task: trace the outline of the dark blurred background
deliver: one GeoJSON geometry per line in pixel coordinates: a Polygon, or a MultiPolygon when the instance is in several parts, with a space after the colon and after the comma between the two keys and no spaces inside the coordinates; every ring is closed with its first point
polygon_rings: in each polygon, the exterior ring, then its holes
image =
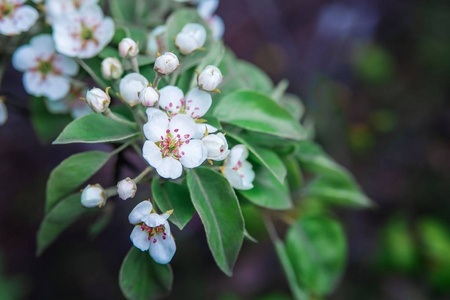
{"type": "MultiPolygon", "coordinates": [[[[276,83],[285,77],[290,81],[289,91],[301,97],[314,121],[317,139],[331,156],[351,170],[364,190],[378,206],[370,210],[338,210],[338,217],[344,224],[349,244],[348,266],[340,284],[329,299],[450,299],[450,93],[450,2],[446,0],[415,1],[409,0],[355,0],[351,1],[299,0],[222,0],[217,13],[223,18],[226,26],[224,39],[238,57],[253,62],[268,73],[276,83]]],[[[95,148],[83,145],[59,146],[42,145],[34,134],[27,110],[28,100],[21,86],[21,75],[9,67],[4,78],[1,91],[16,98],[14,107],[9,106],[9,120],[0,130],[0,299],[122,299],[117,280],[120,263],[131,245],[127,237],[131,229],[126,217],[135,203],[118,201],[112,224],[95,239],[87,239],[85,223],[94,217],[88,216],[69,230],[39,258],[35,257],[35,235],[43,215],[46,180],[50,172],[59,162],[72,153],[95,148]]],[[[183,232],[176,233],[178,252],[173,261],[175,278],[172,299],[290,299],[288,288],[270,243],[263,238],[258,245],[246,242],[236,265],[233,278],[228,278],[219,271],[209,253],[199,220],[195,218],[183,232]]],[[[111,174],[111,166],[106,167],[95,179],[107,186],[115,183],[114,176],[122,178],[146,166],[132,163],[119,174],[111,174]]],[[[143,198],[149,189],[139,189],[143,198]]]]}

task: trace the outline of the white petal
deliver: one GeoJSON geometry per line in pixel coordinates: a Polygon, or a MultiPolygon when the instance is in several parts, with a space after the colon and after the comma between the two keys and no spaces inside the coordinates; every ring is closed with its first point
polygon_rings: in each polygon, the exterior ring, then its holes
{"type": "Polygon", "coordinates": [[[14,13],[14,17],[13,17],[16,22],[15,24],[18,29],[23,32],[28,31],[36,22],[39,16],[38,12],[33,7],[26,5],[25,5],[16,9],[14,13]]]}
{"type": "Polygon", "coordinates": [[[68,57],[61,55],[55,55],[55,57],[53,61],[53,66],[60,70],[61,70],[62,73],[67,75],[74,76],[78,73],[79,67],[77,63],[72,59],[68,57]]]}
{"type": "Polygon", "coordinates": [[[25,72],[22,79],[23,83],[23,85],[27,93],[36,96],[42,96],[44,91],[44,86],[42,83],[42,78],[40,73],[36,72],[25,72]]]}
{"type": "Polygon", "coordinates": [[[140,102],[138,94],[148,85],[148,81],[145,77],[138,73],[130,73],[121,79],[119,86],[120,94],[123,99],[128,103],[132,105],[136,104],[140,102]]]}
{"type": "Polygon", "coordinates": [[[202,141],[200,140],[190,140],[189,143],[185,143],[179,148],[181,155],[180,161],[183,166],[187,168],[193,168],[197,167],[203,163],[206,159],[207,155],[207,150],[202,141]]]}
{"type": "Polygon", "coordinates": [[[141,251],[145,251],[149,249],[151,241],[147,238],[149,237],[148,232],[144,230],[139,226],[135,226],[131,233],[130,238],[135,247],[141,250],[141,251]]]}
{"type": "Polygon", "coordinates": [[[157,113],[159,114],[154,114],[152,117],[143,127],[144,134],[149,141],[157,142],[162,140],[162,138],[165,138],[167,134],[167,132],[166,132],[170,125],[169,119],[167,115],[165,114],[161,114],[157,113]]]}
{"type": "Polygon", "coordinates": [[[205,29],[201,24],[195,23],[188,23],[183,27],[181,32],[189,35],[194,38],[197,44],[195,49],[202,47],[206,41],[207,33],[205,29]]]}
{"type": "Polygon", "coordinates": [[[227,167],[223,169],[223,174],[229,182],[230,184],[233,188],[242,190],[251,189],[245,187],[240,176],[236,171],[230,168],[227,167]]]}
{"type": "Polygon", "coordinates": [[[182,167],[181,163],[177,160],[171,157],[166,157],[162,159],[161,163],[156,169],[157,172],[161,177],[166,178],[176,179],[180,177],[182,173],[182,167]]]}
{"type": "Polygon", "coordinates": [[[212,16],[215,11],[216,11],[219,4],[219,0],[203,0],[205,1],[201,1],[199,5],[197,10],[199,15],[204,19],[207,19],[212,16]]]}
{"type": "Polygon", "coordinates": [[[175,40],[175,44],[179,49],[182,54],[187,55],[191,53],[197,49],[198,48],[198,44],[196,40],[190,35],[185,33],[179,32],[181,33],[178,33],[175,40]]]}
{"type": "Polygon", "coordinates": [[[205,114],[209,109],[211,105],[212,101],[211,95],[204,91],[199,90],[198,88],[193,88],[186,96],[186,114],[187,114],[194,118],[199,118],[205,114]]]}
{"type": "Polygon", "coordinates": [[[136,206],[134,208],[130,213],[128,217],[129,222],[132,224],[137,224],[143,222],[142,219],[149,215],[151,212],[153,208],[152,204],[148,201],[142,201],[136,206]]]}
{"type": "Polygon", "coordinates": [[[191,139],[191,138],[197,134],[197,128],[196,124],[193,119],[188,116],[183,114],[173,116],[169,124],[169,129],[171,133],[171,134],[175,136],[180,135],[180,138],[182,141],[191,139]]]}
{"type": "Polygon", "coordinates": [[[162,161],[162,155],[160,150],[161,150],[154,142],[150,141],[146,141],[144,144],[142,153],[144,158],[152,167],[157,168],[159,167],[162,161]]]}
{"type": "Polygon", "coordinates": [[[166,234],[163,240],[163,234],[157,233],[150,242],[149,251],[150,256],[158,263],[161,264],[166,264],[170,262],[174,255],[176,251],[176,247],[175,242],[171,234],[166,234]]]}
{"type": "Polygon", "coordinates": [[[252,168],[252,165],[247,161],[243,161],[243,165],[240,169],[240,175],[242,179],[243,185],[249,189],[253,188],[253,184],[252,183],[255,177],[255,173],[252,168]]]}
{"type": "Polygon", "coordinates": [[[15,69],[22,71],[22,72],[38,66],[37,60],[37,56],[35,50],[29,45],[24,45],[17,48],[12,57],[12,63],[15,69]]]}
{"type": "Polygon", "coordinates": [[[197,129],[197,134],[192,137],[200,139],[203,138],[206,133],[213,133],[217,131],[218,129],[208,124],[204,123],[196,123],[197,129]]]}
{"type": "Polygon", "coordinates": [[[51,35],[49,34],[42,34],[32,38],[30,41],[30,44],[40,58],[45,60],[48,59],[55,53],[55,49],[53,40],[51,35]]]}
{"type": "Polygon", "coordinates": [[[160,95],[159,102],[159,106],[163,109],[171,113],[178,113],[182,107],[182,103],[184,100],[184,95],[183,91],[179,88],[175,86],[167,86],[159,90],[160,95]]]}
{"type": "Polygon", "coordinates": [[[62,76],[52,75],[48,75],[45,81],[42,82],[44,90],[43,90],[42,94],[47,97],[51,100],[57,100],[61,99],[67,95],[70,90],[70,82],[69,78],[62,76]]]}
{"type": "Polygon", "coordinates": [[[151,107],[146,110],[146,114],[149,121],[150,121],[153,116],[160,115],[167,115],[159,109],[152,107],[151,107]]]}
{"type": "Polygon", "coordinates": [[[161,225],[165,223],[167,218],[168,218],[168,215],[160,215],[156,213],[151,213],[143,219],[143,220],[147,226],[152,227],[156,227],[161,225]]]}
{"type": "Polygon", "coordinates": [[[223,20],[220,16],[216,15],[214,15],[207,20],[207,21],[212,31],[213,37],[216,40],[218,40],[222,38],[225,30],[225,25],[223,20]]]}
{"type": "Polygon", "coordinates": [[[231,149],[230,155],[225,164],[231,168],[237,165],[238,163],[238,161],[244,161],[248,156],[248,151],[246,147],[244,145],[240,144],[235,146],[231,149]]]}

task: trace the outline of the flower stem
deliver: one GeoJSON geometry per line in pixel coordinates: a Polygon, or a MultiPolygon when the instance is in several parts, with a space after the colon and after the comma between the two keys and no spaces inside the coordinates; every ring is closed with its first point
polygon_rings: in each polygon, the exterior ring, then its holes
{"type": "Polygon", "coordinates": [[[135,57],[133,57],[129,58],[129,59],[133,72],[140,73],[138,63],[136,55],[135,57]]]}
{"type": "Polygon", "coordinates": [[[142,171],[138,176],[133,179],[133,181],[137,184],[150,172],[154,169],[152,167],[148,167],[142,171]]]}
{"type": "Polygon", "coordinates": [[[160,81],[162,77],[157,73],[156,72],[156,76],[153,83],[153,88],[157,89],[158,87],[159,81],[160,81]]]}
{"type": "Polygon", "coordinates": [[[108,108],[103,112],[103,115],[112,119],[116,121],[127,125],[136,126],[136,123],[129,121],[119,117],[115,114],[108,108]]]}
{"type": "Polygon", "coordinates": [[[263,216],[264,222],[270,238],[273,244],[282,267],[285,274],[287,278],[290,289],[295,299],[300,300],[307,300],[308,296],[306,292],[301,289],[297,281],[294,269],[293,269],[286,252],[286,249],[282,240],[279,238],[272,221],[268,215],[263,212],[263,216]]]}

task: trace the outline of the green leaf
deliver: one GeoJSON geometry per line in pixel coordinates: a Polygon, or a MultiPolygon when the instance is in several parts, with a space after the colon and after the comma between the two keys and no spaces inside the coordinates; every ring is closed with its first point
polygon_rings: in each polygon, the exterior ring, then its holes
{"type": "Polygon", "coordinates": [[[189,190],[185,186],[174,183],[175,182],[167,181],[161,182],[158,177],[152,180],[152,192],[154,200],[161,211],[164,212],[172,209],[174,210],[169,219],[172,222],[181,230],[191,219],[195,211],[190,198],[189,190]]]}
{"type": "Polygon", "coordinates": [[[67,126],[53,143],[56,144],[81,143],[97,143],[106,142],[123,141],[138,136],[139,133],[135,124],[129,122],[124,119],[124,122],[117,121],[100,114],[93,113],[74,120],[67,126]]]}
{"type": "Polygon", "coordinates": [[[253,91],[238,91],[229,94],[222,98],[213,111],[213,115],[223,122],[238,126],[253,131],[266,133],[294,140],[300,140],[306,138],[306,132],[296,120],[284,109],[271,99],[264,95],[253,91]]]}
{"type": "Polygon", "coordinates": [[[373,205],[369,198],[354,184],[345,181],[341,181],[331,178],[323,177],[319,177],[308,184],[306,188],[306,196],[316,198],[332,204],[342,205],[346,206],[363,207],[369,207],[373,205]]]}
{"type": "Polygon", "coordinates": [[[168,17],[166,24],[167,32],[167,36],[166,34],[168,49],[173,52],[180,58],[180,66],[178,72],[181,73],[200,63],[208,54],[211,48],[213,40],[209,25],[198,15],[197,10],[193,9],[178,9],[168,17]],[[200,24],[204,26],[207,32],[207,37],[206,41],[204,45],[205,50],[197,50],[190,54],[186,56],[180,53],[175,45],[175,37],[182,29],[187,23],[196,23],[200,24]]]}
{"type": "Polygon", "coordinates": [[[247,147],[251,154],[253,154],[258,162],[265,167],[266,167],[269,172],[282,184],[283,184],[286,177],[287,171],[281,159],[272,151],[263,148],[259,148],[252,145],[246,140],[226,130],[228,136],[232,138],[238,142],[245,145],[247,147]]]}
{"type": "Polygon", "coordinates": [[[291,156],[286,156],[283,158],[283,162],[286,167],[287,173],[287,178],[290,189],[291,192],[295,192],[300,189],[303,185],[304,179],[303,181],[303,176],[300,169],[299,164],[293,155],[289,155],[291,156]]]}
{"type": "Polygon", "coordinates": [[[306,217],[301,219],[290,227],[286,236],[286,245],[287,253],[301,286],[305,286],[319,296],[324,296],[328,294],[333,290],[343,271],[345,265],[346,253],[346,243],[344,231],[339,223],[332,219],[320,215],[315,217],[306,217]]]}
{"type": "Polygon", "coordinates": [[[111,157],[109,153],[98,151],[93,151],[91,152],[84,152],[73,155],[61,162],[51,173],[47,183],[46,198],[46,207],[45,211],[48,212],[59,200],[73,192],[77,188],[84,182],[97,172],[108,160],[111,157]]]}
{"type": "Polygon", "coordinates": [[[215,260],[221,270],[229,276],[231,276],[233,267],[238,255],[243,242],[244,232],[244,223],[238,200],[233,190],[226,179],[218,173],[208,168],[201,167],[194,169],[190,169],[187,175],[187,181],[192,201],[204,225],[207,237],[208,244],[215,260]]]}
{"type": "Polygon", "coordinates": [[[99,57],[103,59],[110,57],[114,57],[119,59],[120,58],[119,54],[118,49],[110,46],[106,46],[98,55],[99,57]]]}
{"type": "Polygon", "coordinates": [[[288,93],[282,96],[279,102],[281,106],[285,108],[294,118],[295,120],[300,121],[302,118],[305,112],[305,107],[303,103],[299,97],[297,95],[288,93]]]}
{"type": "Polygon", "coordinates": [[[238,192],[253,203],[260,206],[271,209],[277,209],[282,210],[291,208],[292,204],[289,192],[288,185],[286,181],[282,184],[264,167],[256,165],[254,165],[255,173],[255,179],[253,183],[254,187],[249,190],[242,190],[238,192]]]}
{"type": "Polygon", "coordinates": [[[121,0],[109,0],[108,3],[109,8],[112,15],[114,19],[122,23],[125,22],[131,22],[134,20],[135,14],[135,2],[129,2],[121,0]]]}
{"type": "Polygon", "coordinates": [[[123,294],[127,299],[136,300],[140,300],[157,299],[166,296],[172,288],[173,280],[173,275],[172,270],[169,264],[163,265],[156,263],[150,256],[148,251],[142,251],[134,247],[132,247],[126,256],[121,266],[119,277],[119,284],[123,294]]]}
{"type": "Polygon", "coordinates": [[[38,231],[37,238],[37,255],[42,254],[45,249],[68,227],[76,221],[86,210],[82,207],[81,202],[80,193],[75,193],[63,199],[53,207],[53,209],[47,213],[38,231]]]}
{"type": "Polygon", "coordinates": [[[39,97],[32,97],[30,102],[30,106],[31,120],[33,127],[39,139],[43,143],[49,143],[54,140],[63,129],[68,124],[73,120],[68,114],[54,114],[50,113],[47,109],[43,98],[39,97]]]}

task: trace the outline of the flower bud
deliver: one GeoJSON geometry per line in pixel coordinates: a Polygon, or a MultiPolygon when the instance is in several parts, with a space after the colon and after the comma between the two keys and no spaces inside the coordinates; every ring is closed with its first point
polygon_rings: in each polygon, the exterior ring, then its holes
{"type": "Polygon", "coordinates": [[[158,52],[161,53],[166,51],[167,49],[166,36],[166,26],[164,25],[159,25],[152,30],[148,36],[147,48],[146,51],[148,55],[152,56],[156,56],[158,52]]]}
{"type": "Polygon", "coordinates": [[[147,87],[140,93],[139,98],[140,100],[142,105],[145,107],[148,107],[156,105],[155,104],[159,99],[159,93],[152,87],[147,87]]]}
{"type": "Polygon", "coordinates": [[[184,26],[180,33],[178,33],[175,39],[175,44],[179,49],[180,52],[185,55],[189,54],[198,49],[202,47],[205,43],[207,34],[205,29],[202,25],[195,23],[189,23],[184,26]]]}
{"type": "Polygon", "coordinates": [[[89,185],[85,187],[81,195],[81,204],[86,207],[102,207],[106,202],[106,197],[104,193],[104,190],[101,185],[97,184],[93,185],[89,185]]]}
{"type": "Polygon", "coordinates": [[[198,77],[198,85],[200,89],[211,92],[212,91],[216,89],[218,85],[222,82],[223,77],[221,72],[220,69],[215,66],[211,65],[208,65],[200,74],[198,77]]]}
{"type": "Polygon", "coordinates": [[[174,54],[170,52],[165,52],[164,54],[156,58],[154,66],[154,70],[161,76],[163,76],[167,75],[171,73],[177,69],[179,65],[179,61],[177,56],[174,54]]]}
{"type": "Polygon", "coordinates": [[[101,64],[101,71],[103,78],[108,79],[117,79],[121,77],[123,73],[123,69],[122,65],[118,59],[112,57],[108,57],[103,60],[101,64]]]}
{"type": "Polygon", "coordinates": [[[117,187],[119,189],[117,189],[119,197],[123,200],[127,200],[128,198],[132,198],[134,197],[137,190],[137,187],[135,183],[131,178],[128,177],[118,182],[117,187]]]}
{"type": "Polygon", "coordinates": [[[139,52],[139,48],[136,42],[130,38],[124,38],[119,44],[119,55],[124,58],[131,58],[136,56],[139,52]]]}
{"type": "Polygon", "coordinates": [[[139,95],[148,85],[148,81],[145,77],[138,73],[130,73],[121,79],[119,86],[120,94],[123,100],[131,106],[136,105],[142,101],[139,99],[139,95]]]}
{"type": "Polygon", "coordinates": [[[8,115],[6,106],[2,97],[0,97],[0,125],[3,125],[7,121],[8,115]]]}
{"type": "Polygon", "coordinates": [[[102,90],[99,88],[94,88],[92,89],[87,91],[86,96],[86,100],[87,104],[91,107],[93,111],[97,113],[101,113],[105,111],[109,106],[111,100],[110,97],[107,92],[109,88],[106,89],[106,92],[102,90]]]}
{"type": "Polygon", "coordinates": [[[217,161],[221,161],[225,159],[231,151],[228,148],[228,146],[227,141],[225,137],[222,133],[217,133],[219,134],[210,134],[202,138],[202,143],[206,146],[207,150],[207,159],[209,159],[217,161]]]}

